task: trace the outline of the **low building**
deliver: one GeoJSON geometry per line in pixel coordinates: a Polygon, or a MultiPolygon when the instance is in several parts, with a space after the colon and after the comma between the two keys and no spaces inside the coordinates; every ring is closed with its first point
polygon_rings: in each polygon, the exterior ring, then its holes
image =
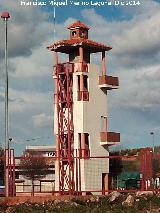
{"type": "MultiPolygon", "coordinates": [[[[36,145],[38,146],[27,146],[24,152],[25,153],[29,153],[32,155],[33,159],[39,157],[43,157],[45,158],[49,167],[48,169],[48,173],[44,178],[37,180],[34,181],[34,192],[37,193],[42,193],[53,192],[55,189],[55,171],[54,158],[56,154],[55,147],[56,146],[46,146],[48,145],[42,146],[44,145],[40,146],[36,145]]],[[[16,193],[22,193],[20,194],[26,193],[31,193],[33,189],[31,180],[30,180],[26,178],[22,174],[23,172],[19,165],[22,158],[18,158],[17,160],[16,158],[16,170],[15,175],[16,181],[15,179],[16,187],[16,193]]],[[[26,162],[28,156],[26,154],[26,162]]]]}

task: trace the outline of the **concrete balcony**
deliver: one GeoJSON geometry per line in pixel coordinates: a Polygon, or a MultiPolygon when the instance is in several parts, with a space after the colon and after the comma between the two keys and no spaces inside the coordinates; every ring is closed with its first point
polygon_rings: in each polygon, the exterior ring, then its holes
{"type": "Polygon", "coordinates": [[[118,77],[109,76],[105,75],[101,76],[99,76],[99,87],[103,89],[111,90],[112,89],[118,89],[119,85],[119,82],[118,77]]]}
{"type": "Polygon", "coordinates": [[[107,145],[119,145],[120,141],[120,133],[110,132],[100,132],[100,145],[104,146],[107,145]]]}

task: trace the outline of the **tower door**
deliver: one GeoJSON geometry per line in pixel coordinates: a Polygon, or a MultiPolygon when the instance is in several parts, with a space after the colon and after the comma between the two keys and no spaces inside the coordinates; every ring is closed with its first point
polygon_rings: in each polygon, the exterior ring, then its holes
{"type": "Polygon", "coordinates": [[[108,189],[108,174],[106,173],[102,173],[102,194],[104,195],[108,193],[106,192],[108,189]]]}

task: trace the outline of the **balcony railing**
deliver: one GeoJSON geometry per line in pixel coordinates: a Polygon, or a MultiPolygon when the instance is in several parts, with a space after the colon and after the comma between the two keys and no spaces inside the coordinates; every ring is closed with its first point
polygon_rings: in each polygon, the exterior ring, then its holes
{"type": "Polygon", "coordinates": [[[53,75],[54,79],[56,75],[57,77],[57,74],[66,74],[68,72],[69,73],[73,73],[74,71],[74,64],[70,62],[66,62],[64,63],[60,63],[54,66],[53,69],[53,75]]]}
{"type": "Polygon", "coordinates": [[[80,101],[89,101],[89,92],[87,91],[78,91],[77,94],[77,100],[80,101]]]}
{"type": "Polygon", "coordinates": [[[121,143],[120,142],[120,133],[110,132],[100,132],[100,141],[101,145],[113,145],[121,143]]]}
{"type": "Polygon", "coordinates": [[[115,89],[117,89],[119,85],[119,82],[118,77],[109,76],[105,75],[101,76],[99,76],[99,84],[100,88],[115,89]]]}

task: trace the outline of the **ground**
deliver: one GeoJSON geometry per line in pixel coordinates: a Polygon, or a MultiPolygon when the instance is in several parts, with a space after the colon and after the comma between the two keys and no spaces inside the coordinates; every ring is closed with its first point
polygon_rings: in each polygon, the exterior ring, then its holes
{"type": "Polygon", "coordinates": [[[46,197],[30,197],[0,198],[0,213],[59,213],[116,213],[156,213],[160,212],[160,194],[148,193],[142,193],[122,194],[115,192],[107,196],[88,196],[86,197],[76,196],[46,197]]]}

